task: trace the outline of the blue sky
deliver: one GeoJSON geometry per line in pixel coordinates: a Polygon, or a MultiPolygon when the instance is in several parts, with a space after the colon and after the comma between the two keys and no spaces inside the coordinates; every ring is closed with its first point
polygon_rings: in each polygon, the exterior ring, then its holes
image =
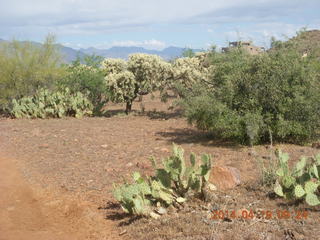
{"type": "Polygon", "coordinates": [[[0,0],[0,38],[8,40],[12,39],[42,41],[49,32],[55,34],[59,43],[75,48],[85,48],[89,47],[104,48],[115,46],[137,46],[159,50],[169,46],[174,46],[198,48],[207,48],[211,45],[224,46],[228,41],[241,40],[252,40],[258,45],[268,47],[271,36],[281,39],[295,35],[296,31],[304,27],[311,29],[320,29],[320,0],[201,0],[75,0],[0,0]]]}

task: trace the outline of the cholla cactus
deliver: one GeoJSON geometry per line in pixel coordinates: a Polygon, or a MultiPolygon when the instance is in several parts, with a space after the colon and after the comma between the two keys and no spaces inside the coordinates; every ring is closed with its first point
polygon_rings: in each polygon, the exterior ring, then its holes
{"type": "Polygon", "coordinates": [[[126,70],[127,68],[127,62],[124,60],[120,59],[116,59],[108,58],[110,59],[105,59],[102,63],[102,67],[105,71],[107,76],[108,75],[111,74],[115,74],[120,73],[126,70]]]}
{"type": "Polygon", "coordinates": [[[196,53],[195,57],[188,57],[180,58],[176,59],[173,63],[173,78],[170,84],[177,87],[181,86],[184,88],[191,89],[194,84],[201,82],[208,82],[210,74],[212,70],[210,66],[207,62],[208,57],[206,53],[196,53]]]}
{"type": "Polygon", "coordinates": [[[207,58],[206,54],[202,53],[190,58],[189,57],[176,59],[172,64],[165,61],[160,56],[145,54],[134,54],[130,55],[128,61],[117,59],[107,59],[103,61],[102,66],[105,71],[106,75],[105,79],[108,87],[111,93],[111,100],[118,102],[127,102],[126,112],[128,113],[131,109],[133,100],[140,95],[144,95],[152,92],[158,90],[165,92],[168,88],[172,88],[177,83],[189,88],[195,83],[203,80],[207,80],[209,75],[210,69],[204,64],[207,58]]]}
{"type": "Polygon", "coordinates": [[[149,92],[154,90],[160,87],[165,84],[168,79],[172,78],[172,68],[170,63],[166,62],[160,57],[156,55],[140,54],[133,54],[129,56],[128,65],[128,70],[132,72],[135,75],[137,82],[141,83],[141,91],[145,92],[149,92]]]}
{"type": "Polygon", "coordinates": [[[165,84],[167,79],[172,77],[171,65],[155,55],[141,54],[131,54],[127,62],[120,59],[107,59],[103,61],[102,65],[105,70],[106,74],[105,78],[112,97],[112,100],[118,102],[127,102],[126,113],[131,112],[132,103],[137,96],[147,94],[158,89],[165,84]]]}
{"type": "Polygon", "coordinates": [[[135,87],[136,81],[135,77],[132,72],[128,71],[122,71],[124,72],[110,74],[107,76],[108,80],[108,87],[110,91],[111,96],[111,100],[115,102],[127,102],[127,101],[135,98],[135,87]]]}

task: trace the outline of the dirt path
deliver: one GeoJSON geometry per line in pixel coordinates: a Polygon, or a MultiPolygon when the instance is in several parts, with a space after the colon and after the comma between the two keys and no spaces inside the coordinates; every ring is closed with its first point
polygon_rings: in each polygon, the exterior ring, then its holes
{"type": "Polygon", "coordinates": [[[92,239],[117,239],[117,234],[112,232],[112,228],[104,218],[88,203],[80,201],[69,196],[60,195],[57,200],[54,193],[33,188],[26,183],[15,166],[14,161],[6,157],[0,157],[0,229],[0,240],[35,240],[40,239],[51,240],[69,240],[92,239]]]}

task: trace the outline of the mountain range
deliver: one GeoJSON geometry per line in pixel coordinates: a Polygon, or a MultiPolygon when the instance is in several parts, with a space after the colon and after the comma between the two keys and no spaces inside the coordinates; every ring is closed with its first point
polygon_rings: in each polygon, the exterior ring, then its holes
{"type": "MultiPolygon", "coordinates": [[[[154,54],[159,56],[167,60],[182,56],[183,52],[187,49],[186,48],[174,47],[169,47],[162,50],[161,51],[157,50],[150,50],[140,47],[119,47],[115,46],[108,49],[102,50],[94,48],[80,49],[80,51],[86,54],[94,54],[102,56],[108,58],[118,58],[127,59],[129,54],[138,53],[154,54]]],[[[193,49],[193,51],[198,52],[204,50],[197,49],[193,49]]]]}
{"type": "MultiPolygon", "coordinates": [[[[139,53],[154,54],[159,56],[166,60],[170,60],[179,57],[181,57],[183,53],[188,48],[175,47],[171,46],[166,48],[162,50],[149,50],[142,47],[131,47],[115,46],[108,49],[99,49],[91,47],[89,48],[83,48],[78,50],[73,48],[64,46],[61,44],[57,44],[60,50],[64,60],[64,62],[69,63],[75,60],[78,56],[82,57],[86,55],[91,55],[93,54],[101,56],[105,58],[116,58],[127,59],[129,55],[135,53],[139,53]]],[[[198,49],[191,49],[195,52],[199,52],[204,50],[198,49]]],[[[37,42],[31,42],[34,44],[40,46],[41,44],[37,42]]],[[[0,42],[6,42],[6,40],[0,39],[0,42]]]]}
{"type": "MultiPolygon", "coordinates": [[[[79,56],[86,55],[84,54],[90,55],[95,54],[107,58],[116,58],[127,59],[130,54],[137,53],[142,53],[158,55],[159,56],[166,60],[170,60],[179,57],[181,57],[183,53],[188,48],[172,47],[174,46],[168,47],[162,50],[149,50],[142,47],[123,47],[115,46],[108,49],[99,49],[91,47],[89,48],[76,50],[71,48],[66,47],[61,45],[62,46],[61,51],[66,55],[66,59],[68,62],[73,59],[79,54],[79,56]]],[[[204,50],[198,49],[191,49],[195,52],[199,52],[204,50]]]]}

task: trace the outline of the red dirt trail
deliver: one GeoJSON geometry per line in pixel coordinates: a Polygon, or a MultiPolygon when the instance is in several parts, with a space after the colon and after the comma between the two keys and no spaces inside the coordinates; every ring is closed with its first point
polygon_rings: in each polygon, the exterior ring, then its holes
{"type": "Polygon", "coordinates": [[[119,239],[118,234],[113,230],[114,226],[107,222],[90,203],[85,202],[81,202],[77,199],[59,194],[59,198],[54,197],[57,196],[51,192],[45,192],[41,189],[37,189],[27,183],[23,178],[12,159],[0,155],[0,185],[0,240],[70,240],[93,239],[119,239]]]}

